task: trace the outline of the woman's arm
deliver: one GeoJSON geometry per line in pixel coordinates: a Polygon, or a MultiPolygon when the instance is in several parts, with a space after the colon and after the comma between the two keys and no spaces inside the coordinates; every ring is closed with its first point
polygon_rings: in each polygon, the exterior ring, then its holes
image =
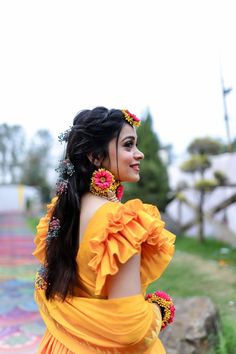
{"type": "MultiPolygon", "coordinates": [[[[141,256],[140,254],[136,254],[128,261],[124,264],[120,264],[119,271],[116,275],[110,277],[108,284],[108,299],[124,297],[141,294],[140,268],[141,256]]],[[[153,306],[157,307],[161,313],[161,309],[159,305],[155,303],[153,306]]]]}
{"type": "MultiPolygon", "coordinates": [[[[141,260],[141,254],[136,254],[129,259],[125,264],[119,264],[119,272],[115,275],[109,277],[107,285],[108,285],[108,299],[118,299],[128,297],[132,298],[132,296],[141,294],[140,266],[141,260]]],[[[129,345],[140,342],[140,346],[144,345],[145,349],[152,345],[155,340],[158,336],[160,331],[161,325],[161,316],[160,305],[154,304],[149,304],[153,309],[153,318],[149,328],[147,332],[143,332],[141,336],[139,331],[134,325],[132,329],[130,327],[127,335],[126,332],[123,336],[119,333],[119,342],[125,345],[129,345]],[[150,339],[150,344],[147,344],[146,338],[150,339]]],[[[151,309],[146,308],[147,313],[144,315],[143,320],[148,316],[148,313],[151,309]]],[[[129,309],[131,310],[130,315],[132,318],[132,307],[129,309]]],[[[141,306],[139,309],[140,313],[142,311],[141,306]]],[[[139,326],[142,322],[142,319],[140,319],[139,326]]],[[[134,301],[134,305],[136,308],[136,304],[134,301]]],[[[145,300],[144,300],[143,307],[145,303],[145,300]]],[[[120,303],[122,304],[122,300],[120,303]]]]}
{"type": "Polygon", "coordinates": [[[140,268],[141,255],[137,254],[132,257],[124,264],[120,264],[119,268],[119,272],[115,275],[110,277],[108,281],[108,299],[124,297],[141,294],[140,268]]]}

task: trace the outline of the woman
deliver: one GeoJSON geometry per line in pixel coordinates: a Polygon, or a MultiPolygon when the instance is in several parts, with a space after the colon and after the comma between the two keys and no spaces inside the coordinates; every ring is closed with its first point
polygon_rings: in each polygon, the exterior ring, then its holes
{"type": "Polygon", "coordinates": [[[62,141],[66,141],[67,145],[65,159],[61,161],[58,169],[57,195],[49,206],[46,216],[41,219],[37,228],[35,256],[43,264],[36,276],[35,291],[35,298],[47,328],[39,349],[39,353],[69,354],[74,353],[88,354],[95,353],[131,353],[135,354],[144,353],[163,354],[165,351],[158,337],[160,330],[173,320],[174,308],[172,301],[165,293],[146,294],[146,287],[161,275],[173,256],[175,236],[166,230],[156,207],[142,203],[139,199],[131,200],[122,205],[121,200],[123,189],[121,182],[135,182],[139,180],[140,163],[144,156],[137,146],[136,128],[141,121],[127,110],[109,109],[98,107],[91,110],[81,111],[74,119],[73,126],[58,138],[62,141]]]}

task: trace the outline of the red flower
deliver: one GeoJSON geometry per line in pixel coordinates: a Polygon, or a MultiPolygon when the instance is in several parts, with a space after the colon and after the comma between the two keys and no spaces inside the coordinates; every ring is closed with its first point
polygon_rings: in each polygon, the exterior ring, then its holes
{"type": "Polygon", "coordinates": [[[121,200],[124,192],[124,188],[121,184],[120,187],[119,185],[116,191],[116,195],[119,200],[121,200]]]}
{"type": "Polygon", "coordinates": [[[140,122],[140,119],[135,115],[131,113],[127,110],[126,111],[131,118],[137,122],[140,122]]]}
{"type": "Polygon", "coordinates": [[[129,112],[131,111],[128,111],[128,108],[126,111],[131,118],[137,122],[140,122],[140,119],[134,114],[129,112]]]}
{"type": "Polygon", "coordinates": [[[111,173],[108,171],[104,169],[99,169],[93,176],[93,181],[94,185],[101,189],[108,189],[114,181],[114,179],[111,173]]]}
{"type": "Polygon", "coordinates": [[[166,293],[163,291],[157,291],[156,290],[155,295],[160,297],[164,299],[164,300],[171,301],[172,301],[171,297],[166,293]]]}

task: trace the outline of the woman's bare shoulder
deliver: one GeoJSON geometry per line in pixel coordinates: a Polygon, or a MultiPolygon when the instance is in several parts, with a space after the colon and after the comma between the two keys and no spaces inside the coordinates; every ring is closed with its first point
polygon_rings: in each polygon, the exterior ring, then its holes
{"type": "Polygon", "coordinates": [[[83,196],[81,200],[80,221],[80,233],[79,231],[80,237],[80,241],[83,236],[87,227],[88,224],[91,219],[100,207],[101,207],[109,201],[107,199],[96,196],[90,193],[88,193],[83,196]]]}
{"type": "Polygon", "coordinates": [[[87,193],[82,197],[81,202],[81,214],[85,212],[87,213],[85,214],[93,215],[93,213],[95,213],[97,209],[108,202],[108,200],[104,198],[94,195],[90,193],[87,193]]]}

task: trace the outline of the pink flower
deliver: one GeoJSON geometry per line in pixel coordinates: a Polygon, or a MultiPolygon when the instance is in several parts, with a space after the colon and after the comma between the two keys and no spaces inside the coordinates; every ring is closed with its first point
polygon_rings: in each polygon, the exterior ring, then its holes
{"type": "Polygon", "coordinates": [[[170,316],[169,323],[172,323],[173,322],[175,313],[175,309],[174,305],[171,305],[170,308],[170,314],[171,312],[170,316]]]}
{"type": "Polygon", "coordinates": [[[131,113],[127,110],[126,111],[133,120],[137,122],[140,122],[140,119],[135,115],[131,113]]]}
{"type": "Polygon", "coordinates": [[[124,188],[121,184],[120,187],[119,185],[116,191],[116,195],[119,200],[121,200],[124,192],[124,188]]]}
{"type": "Polygon", "coordinates": [[[113,176],[107,171],[103,169],[100,169],[95,173],[94,178],[94,184],[98,187],[102,189],[106,189],[110,187],[113,182],[113,176]]]}
{"type": "Polygon", "coordinates": [[[54,217],[53,217],[51,221],[50,220],[49,229],[52,230],[59,230],[60,226],[60,220],[54,217]]]}
{"type": "Polygon", "coordinates": [[[171,301],[172,301],[171,297],[166,293],[162,291],[156,291],[155,294],[160,297],[164,299],[164,300],[171,301]]]}
{"type": "Polygon", "coordinates": [[[150,300],[149,299],[153,302],[159,304],[161,307],[163,311],[163,316],[161,329],[163,329],[167,327],[167,325],[173,322],[175,314],[175,307],[171,298],[168,294],[162,291],[156,291],[152,294],[147,294],[145,298],[146,300],[150,300]]]}

